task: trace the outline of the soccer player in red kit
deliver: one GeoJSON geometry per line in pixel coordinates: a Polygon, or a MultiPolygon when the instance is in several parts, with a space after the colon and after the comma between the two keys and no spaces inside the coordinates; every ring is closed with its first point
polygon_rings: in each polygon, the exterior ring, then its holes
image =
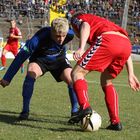
{"type": "Polygon", "coordinates": [[[91,14],[87,14],[83,12],[77,12],[72,16],[71,23],[76,35],[79,37],[79,49],[74,52],[73,56],[77,63],[72,72],[72,78],[74,83],[74,87],[78,100],[80,106],[80,110],[78,115],[73,117],[69,120],[69,123],[77,123],[84,117],[89,114],[92,115],[92,109],[89,103],[88,98],[87,92],[88,86],[86,81],[84,77],[91,71],[96,71],[101,72],[100,80],[101,86],[105,95],[105,100],[106,104],[109,114],[111,122],[107,129],[119,131],[122,130],[122,125],[120,121],[119,115],[118,104],[118,96],[112,81],[119,74],[123,68],[125,64],[128,72],[128,79],[130,87],[135,91],[139,91],[140,87],[140,84],[138,80],[133,71],[133,66],[130,54],[131,52],[131,44],[128,38],[128,35],[126,31],[117,25],[110,21],[104,18],[91,14]],[[84,50],[87,42],[90,46],[85,52],[84,50]]]}
{"type": "Polygon", "coordinates": [[[14,20],[12,20],[10,21],[11,27],[9,31],[9,35],[8,38],[7,43],[3,49],[1,58],[2,66],[1,68],[0,66],[0,70],[4,70],[6,67],[6,53],[8,52],[12,52],[14,56],[16,56],[18,52],[18,40],[22,38],[21,32],[17,26],[16,25],[16,21],[14,20]]]}

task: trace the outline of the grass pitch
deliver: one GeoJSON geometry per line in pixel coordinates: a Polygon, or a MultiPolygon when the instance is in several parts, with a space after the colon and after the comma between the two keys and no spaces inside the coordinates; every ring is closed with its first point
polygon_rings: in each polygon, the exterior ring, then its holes
{"type": "MultiPolygon", "coordinates": [[[[114,84],[119,95],[120,116],[123,126],[123,130],[120,132],[116,132],[104,129],[109,125],[109,120],[107,111],[104,100],[104,95],[100,87],[99,82],[99,73],[95,72],[90,73],[86,78],[88,82],[89,88],[89,97],[91,106],[95,110],[101,115],[102,119],[102,126],[100,130],[95,132],[82,132],[79,126],[68,125],[67,122],[70,116],[70,105],[69,96],[67,90],[66,84],[62,82],[60,83],[56,83],[49,73],[47,73],[36,81],[35,86],[34,93],[31,102],[30,113],[30,117],[28,121],[17,122],[17,118],[22,108],[22,97],[21,93],[22,89],[22,85],[26,72],[22,75],[19,70],[9,87],[4,88],[0,87],[0,140],[140,140],[140,102],[140,92],[135,93],[131,90],[127,84],[127,73],[125,68],[115,81],[114,79],[114,84]]],[[[134,66],[136,75],[140,78],[139,69],[140,71],[140,62],[134,62],[134,66]]],[[[0,77],[1,79],[6,71],[0,71],[0,77]]],[[[8,64],[10,64],[12,60],[8,60],[8,64]]],[[[25,67],[27,63],[26,61],[25,67]]]]}

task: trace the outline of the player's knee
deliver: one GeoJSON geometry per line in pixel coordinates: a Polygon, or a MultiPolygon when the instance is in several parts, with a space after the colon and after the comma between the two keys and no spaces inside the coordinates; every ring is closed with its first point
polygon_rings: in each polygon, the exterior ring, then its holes
{"type": "Polygon", "coordinates": [[[72,70],[71,75],[72,80],[74,80],[76,75],[75,71],[73,71],[72,70]]]}
{"type": "Polygon", "coordinates": [[[68,84],[66,85],[72,85],[72,83],[73,83],[71,78],[69,80],[68,78],[65,82],[68,84]]]}
{"type": "Polygon", "coordinates": [[[106,87],[104,86],[112,85],[112,80],[101,79],[100,83],[101,85],[101,87],[106,87]]]}
{"type": "Polygon", "coordinates": [[[30,63],[28,69],[28,75],[29,75],[34,78],[36,79],[43,74],[43,73],[39,65],[35,63],[30,63]]]}
{"type": "Polygon", "coordinates": [[[27,74],[29,76],[32,78],[36,79],[37,77],[37,75],[35,71],[28,71],[27,74]]]}
{"type": "Polygon", "coordinates": [[[84,74],[80,72],[75,72],[77,73],[72,73],[72,77],[73,81],[75,81],[79,79],[84,79],[84,74]]]}

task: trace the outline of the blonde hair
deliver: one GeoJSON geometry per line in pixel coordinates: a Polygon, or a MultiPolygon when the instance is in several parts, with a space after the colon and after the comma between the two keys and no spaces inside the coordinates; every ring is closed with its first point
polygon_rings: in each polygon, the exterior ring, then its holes
{"type": "Polygon", "coordinates": [[[67,19],[65,18],[57,18],[53,20],[51,24],[52,31],[57,32],[62,32],[67,33],[69,29],[69,24],[67,19]]]}

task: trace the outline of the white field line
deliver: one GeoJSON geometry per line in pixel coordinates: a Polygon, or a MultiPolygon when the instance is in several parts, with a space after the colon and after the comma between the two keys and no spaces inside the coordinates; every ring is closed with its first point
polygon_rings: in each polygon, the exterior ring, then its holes
{"type": "MultiPolygon", "coordinates": [[[[119,81],[115,81],[114,83],[113,81],[113,85],[114,85],[122,87],[129,87],[129,84],[124,84],[119,81]],[[115,82],[116,82],[116,83],[115,84],[115,82]]],[[[92,83],[100,85],[100,82],[96,81],[87,81],[88,83],[92,83]]]]}

